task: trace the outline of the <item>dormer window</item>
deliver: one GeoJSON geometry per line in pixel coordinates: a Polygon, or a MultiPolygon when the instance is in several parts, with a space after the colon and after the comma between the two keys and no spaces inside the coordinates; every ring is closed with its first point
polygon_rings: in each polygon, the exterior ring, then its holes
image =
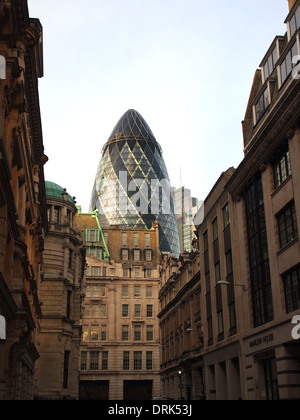
{"type": "Polygon", "coordinates": [[[280,67],[281,75],[281,84],[282,86],[291,73],[293,68],[296,64],[297,63],[293,63],[293,57],[297,56],[298,54],[297,42],[295,42],[291,49],[288,52],[285,58],[280,67]]]}
{"type": "Polygon", "coordinates": [[[295,33],[300,27],[300,4],[291,18],[289,22],[290,32],[290,37],[292,38],[295,33]]]}
{"type": "Polygon", "coordinates": [[[256,122],[257,124],[266,111],[270,104],[270,100],[269,89],[268,86],[264,91],[262,95],[260,97],[258,101],[255,105],[255,112],[256,122]]]}
{"type": "Polygon", "coordinates": [[[264,80],[266,81],[268,78],[273,72],[275,68],[277,60],[278,60],[278,55],[277,46],[275,46],[272,52],[266,62],[263,68],[264,68],[264,80]]]}

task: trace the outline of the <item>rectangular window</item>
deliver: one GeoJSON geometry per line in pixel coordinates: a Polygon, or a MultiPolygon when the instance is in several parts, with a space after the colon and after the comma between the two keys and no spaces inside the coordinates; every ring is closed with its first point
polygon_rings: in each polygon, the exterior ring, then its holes
{"type": "Polygon", "coordinates": [[[68,289],[67,294],[67,302],[66,315],[67,319],[70,319],[71,317],[71,311],[72,295],[72,291],[69,291],[68,289]]]}
{"type": "Polygon", "coordinates": [[[151,249],[147,249],[146,251],[145,249],[145,261],[147,262],[151,262],[152,260],[152,251],[151,249]]]}
{"type": "Polygon", "coordinates": [[[53,221],[55,224],[59,224],[60,222],[60,207],[55,206],[54,209],[53,217],[53,221]]]}
{"type": "Polygon", "coordinates": [[[134,341],[141,341],[141,325],[135,325],[134,328],[134,341]]]}
{"type": "Polygon", "coordinates": [[[128,261],[129,259],[129,250],[127,249],[122,249],[121,252],[121,259],[124,261],[128,261]]]}
{"type": "Polygon", "coordinates": [[[254,328],[272,320],[274,316],[273,308],[272,293],[269,262],[268,244],[267,237],[264,201],[263,188],[261,174],[259,173],[251,181],[244,193],[248,239],[248,245],[250,269],[252,298],[254,319],[254,328]]]}
{"type": "Polygon", "coordinates": [[[258,101],[255,105],[256,118],[256,122],[257,124],[262,117],[269,106],[270,104],[269,90],[268,87],[267,87],[261,96],[258,101]]]}
{"type": "Polygon", "coordinates": [[[139,245],[138,233],[133,233],[133,245],[134,247],[138,247],[139,245]]]}
{"type": "Polygon", "coordinates": [[[127,268],[123,268],[123,277],[128,278],[130,277],[130,270],[127,268]]]}
{"type": "Polygon", "coordinates": [[[152,286],[146,286],[146,297],[152,297],[152,286]]]}
{"type": "Polygon", "coordinates": [[[217,218],[213,221],[212,225],[213,235],[213,242],[218,239],[218,223],[217,218]]]}
{"type": "Polygon", "coordinates": [[[264,66],[264,80],[266,81],[269,76],[273,73],[273,71],[275,68],[278,58],[277,47],[275,46],[267,61],[264,66]]]}
{"type": "Polygon", "coordinates": [[[294,201],[277,217],[278,221],[278,225],[280,242],[280,247],[283,247],[298,237],[298,233],[297,226],[295,206],[294,201]]]}
{"type": "Polygon", "coordinates": [[[122,233],[122,246],[126,246],[127,244],[127,233],[122,233]]]}
{"type": "Polygon", "coordinates": [[[150,245],[150,234],[146,233],[145,236],[145,247],[151,246],[150,245]]]}
{"type": "Polygon", "coordinates": [[[127,304],[123,304],[122,307],[122,317],[128,317],[129,315],[129,305],[127,304]]]}
{"type": "Polygon", "coordinates": [[[152,270],[150,269],[146,269],[145,272],[145,277],[147,278],[151,278],[152,276],[152,270]]]}
{"type": "Polygon", "coordinates": [[[139,261],[141,260],[141,250],[139,249],[134,249],[133,252],[133,257],[134,261],[138,262],[139,261]]]}
{"type": "Polygon", "coordinates": [[[139,304],[135,304],[134,309],[134,317],[141,317],[141,305],[139,304]]]}
{"type": "Polygon", "coordinates": [[[98,370],[99,368],[99,352],[90,352],[90,370],[98,370]]]}
{"type": "Polygon", "coordinates": [[[85,351],[83,352],[81,352],[81,359],[80,368],[82,371],[86,371],[87,369],[87,352],[85,351]]]}
{"type": "Polygon", "coordinates": [[[293,36],[297,30],[298,29],[300,28],[300,5],[296,10],[296,11],[291,18],[289,24],[290,28],[290,32],[292,38],[293,36]]]}
{"type": "Polygon", "coordinates": [[[108,370],[108,353],[107,351],[103,351],[102,354],[102,370],[108,370]]]}
{"type": "Polygon", "coordinates": [[[221,280],[220,269],[220,262],[218,262],[215,266],[215,282],[216,286],[221,280]]]}
{"type": "Polygon", "coordinates": [[[274,184],[275,189],[279,187],[291,174],[291,170],[290,155],[288,145],[286,145],[278,154],[274,160],[272,166],[273,166],[274,184]]]}
{"type": "Polygon", "coordinates": [[[140,297],[140,287],[139,285],[135,285],[134,288],[134,297],[140,297]]]}
{"type": "Polygon", "coordinates": [[[106,341],[107,339],[107,327],[106,325],[102,325],[101,328],[101,341],[106,341]]]}
{"type": "Polygon", "coordinates": [[[151,351],[147,351],[146,354],[146,370],[152,370],[153,368],[153,353],[151,351]]]}
{"type": "Polygon", "coordinates": [[[98,341],[99,339],[99,337],[98,328],[94,328],[94,326],[91,331],[91,341],[98,341]]]}
{"type": "Polygon", "coordinates": [[[86,232],[86,241],[94,243],[95,242],[99,242],[100,235],[100,231],[98,230],[93,230],[87,229],[86,232]]]}
{"type": "Polygon", "coordinates": [[[101,275],[101,267],[93,266],[91,268],[91,276],[96,277],[100,277],[101,275]]]}
{"type": "Polygon", "coordinates": [[[147,305],[147,317],[152,317],[153,315],[153,305],[147,305]]]}
{"type": "Polygon", "coordinates": [[[123,370],[127,370],[126,371],[130,370],[130,352],[126,351],[124,351],[123,354],[123,370]]]}
{"type": "Polygon", "coordinates": [[[89,327],[87,326],[83,326],[82,333],[82,337],[83,341],[88,341],[89,333],[89,327]]]}
{"type": "Polygon", "coordinates": [[[138,351],[139,352],[134,352],[134,370],[142,370],[142,352],[138,351]]]}
{"type": "Polygon", "coordinates": [[[147,325],[147,341],[153,341],[154,334],[154,330],[152,325],[147,325]]]}
{"type": "Polygon", "coordinates": [[[69,382],[69,367],[70,355],[70,351],[65,351],[64,354],[64,365],[63,382],[63,388],[66,389],[68,388],[69,382]]]}
{"type": "Polygon", "coordinates": [[[219,336],[223,334],[224,333],[223,318],[223,311],[219,311],[221,312],[218,312],[217,316],[218,322],[218,334],[219,336]]]}
{"type": "Polygon", "coordinates": [[[100,316],[102,317],[106,317],[106,304],[101,304],[100,309],[100,316]]]}
{"type": "Polygon", "coordinates": [[[128,297],[128,286],[122,286],[122,297],[128,297]]]}
{"type": "Polygon", "coordinates": [[[287,313],[290,313],[300,309],[300,265],[298,267],[292,270],[283,276],[284,287],[285,291],[286,307],[287,313]]]}
{"type": "Polygon", "coordinates": [[[294,57],[299,54],[298,53],[297,42],[295,42],[291,49],[290,49],[280,67],[281,71],[281,83],[284,84],[284,83],[292,72],[293,68],[296,64],[297,63],[293,63],[293,57],[294,57]]]}
{"type": "Polygon", "coordinates": [[[129,326],[127,325],[123,325],[122,328],[122,341],[128,341],[129,339],[129,326]]]}
{"type": "Polygon", "coordinates": [[[229,203],[227,203],[223,209],[223,216],[224,230],[230,223],[230,218],[229,207],[229,203]]]}

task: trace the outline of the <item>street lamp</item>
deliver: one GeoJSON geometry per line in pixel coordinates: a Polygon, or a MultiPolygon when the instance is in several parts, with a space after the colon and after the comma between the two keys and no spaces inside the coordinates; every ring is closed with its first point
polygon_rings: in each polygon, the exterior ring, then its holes
{"type": "Polygon", "coordinates": [[[182,391],[183,387],[182,382],[182,371],[180,368],[179,371],[178,370],[180,385],[179,383],[180,393],[180,399],[183,400],[183,396],[182,391]]]}
{"type": "Polygon", "coordinates": [[[241,284],[231,283],[227,281],[222,281],[222,280],[217,282],[217,285],[223,285],[235,287],[235,286],[240,287],[242,287],[244,292],[246,292],[246,286],[243,284],[241,284]]]}

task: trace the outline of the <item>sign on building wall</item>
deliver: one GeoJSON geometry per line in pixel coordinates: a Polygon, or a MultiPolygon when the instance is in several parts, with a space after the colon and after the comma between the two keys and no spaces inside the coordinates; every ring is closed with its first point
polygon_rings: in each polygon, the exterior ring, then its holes
{"type": "Polygon", "coordinates": [[[4,80],[5,78],[6,80],[6,62],[5,58],[1,55],[0,56],[0,79],[4,80]]]}

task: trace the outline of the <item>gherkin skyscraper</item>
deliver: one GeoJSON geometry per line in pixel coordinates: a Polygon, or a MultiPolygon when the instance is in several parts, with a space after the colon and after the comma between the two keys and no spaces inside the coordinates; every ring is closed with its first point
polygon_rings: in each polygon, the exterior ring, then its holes
{"type": "Polygon", "coordinates": [[[126,227],[130,226],[132,229],[151,228],[155,220],[159,221],[160,247],[160,252],[170,252],[178,257],[180,252],[179,235],[174,209],[173,195],[167,170],[162,154],[162,150],[145,120],[137,111],[130,109],[120,119],[102,150],[102,156],[97,170],[90,203],[90,211],[98,210],[100,222],[103,226],[117,225],[126,227]]]}

